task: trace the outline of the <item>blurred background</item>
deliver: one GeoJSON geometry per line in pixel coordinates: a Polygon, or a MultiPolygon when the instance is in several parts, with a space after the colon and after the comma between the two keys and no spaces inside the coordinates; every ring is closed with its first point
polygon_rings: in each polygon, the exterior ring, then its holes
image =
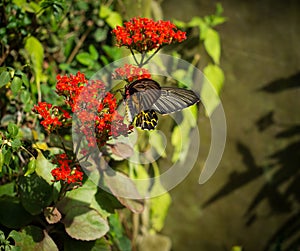
{"type": "MultiPolygon", "coordinates": [[[[299,250],[300,242],[300,224],[299,211],[300,189],[299,181],[300,149],[300,117],[299,113],[300,101],[300,26],[300,2],[295,0],[281,1],[242,1],[226,0],[220,1],[224,9],[223,15],[228,18],[227,22],[217,27],[222,41],[221,66],[225,74],[225,82],[221,97],[226,115],[228,130],[226,148],[220,165],[209,181],[202,185],[198,185],[198,179],[210,145],[210,124],[203,114],[199,117],[199,125],[201,136],[201,147],[197,164],[187,178],[170,193],[173,200],[163,232],[172,239],[173,251],[200,250],[210,251],[223,250],[231,250],[232,246],[241,246],[245,250],[299,250]]],[[[162,7],[165,19],[177,19],[189,22],[192,16],[204,16],[214,12],[217,1],[191,0],[187,1],[163,0],[162,7]]]]}

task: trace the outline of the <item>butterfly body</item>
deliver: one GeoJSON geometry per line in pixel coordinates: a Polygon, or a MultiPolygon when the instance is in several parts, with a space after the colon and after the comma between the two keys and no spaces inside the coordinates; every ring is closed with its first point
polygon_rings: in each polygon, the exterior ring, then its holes
{"type": "Polygon", "coordinates": [[[163,114],[169,114],[174,112],[179,111],[192,105],[200,101],[198,97],[193,91],[181,88],[167,87],[162,87],[155,81],[151,79],[141,79],[135,81],[127,86],[125,88],[126,111],[128,119],[131,123],[135,120],[135,125],[145,130],[151,130],[155,128],[158,122],[158,118],[156,112],[163,114]]]}

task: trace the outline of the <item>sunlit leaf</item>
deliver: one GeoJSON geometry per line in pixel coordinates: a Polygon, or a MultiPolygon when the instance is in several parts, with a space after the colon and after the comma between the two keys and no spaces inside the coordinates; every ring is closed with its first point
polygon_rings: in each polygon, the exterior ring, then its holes
{"type": "Polygon", "coordinates": [[[18,241],[16,239],[16,246],[21,247],[21,250],[45,250],[58,251],[58,249],[55,243],[45,230],[42,230],[41,228],[34,226],[26,226],[25,228],[21,230],[20,235],[20,237],[18,241]]]}
{"type": "Polygon", "coordinates": [[[43,68],[42,68],[44,56],[44,50],[42,45],[38,39],[32,36],[30,36],[26,41],[25,45],[25,49],[26,49],[30,57],[32,65],[35,75],[35,77],[37,85],[39,85],[42,78],[42,72],[43,68]]]}
{"type": "Polygon", "coordinates": [[[9,73],[10,72],[4,71],[3,71],[0,76],[0,88],[4,86],[10,81],[11,77],[9,73]]]}
{"type": "Polygon", "coordinates": [[[149,141],[150,145],[154,148],[159,155],[163,157],[166,157],[165,146],[166,148],[166,143],[162,135],[157,131],[152,131],[149,135],[149,141]]]}
{"type": "Polygon", "coordinates": [[[22,84],[22,79],[20,77],[16,76],[13,79],[10,87],[14,95],[17,95],[21,88],[22,84]]]}
{"type": "Polygon", "coordinates": [[[115,28],[117,26],[121,26],[122,24],[122,19],[121,15],[117,12],[113,11],[108,7],[104,5],[101,5],[99,15],[100,18],[105,19],[106,22],[111,28],[115,28]]]}
{"type": "Polygon", "coordinates": [[[8,125],[8,129],[7,127],[10,137],[12,138],[16,137],[18,135],[19,129],[17,125],[13,123],[9,123],[8,125]]]}
{"type": "Polygon", "coordinates": [[[219,64],[220,60],[221,48],[220,42],[220,38],[218,32],[210,28],[206,31],[206,33],[204,41],[204,45],[207,52],[211,57],[216,64],[219,64]]]}
{"type": "Polygon", "coordinates": [[[107,233],[109,229],[108,223],[104,220],[96,210],[86,207],[83,206],[79,207],[74,207],[68,211],[65,217],[62,221],[64,223],[66,231],[71,237],[78,240],[82,240],[89,241],[99,239],[107,233]]]}
{"type": "Polygon", "coordinates": [[[140,213],[144,210],[143,202],[139,200],[128,199],[126,198],[120,197],[120,194],[133,194],[137,199],[140,195],[135,185],[132,181],[127,179],[127,183],[126,188],[123,184],[123,186],[121,186],[117,184],[122,184],[124,178],[128,177],[121,173],[118,173],[118,175],[112,176],[108,176],[108,174],[104,173],[104,178],[105,184],[110,190],[113,195],[117,198],[119,202],[130,210],[135,213],[140,213]],[[126,189],[126,191],[123,190],[126,189]]]}
{"type": "Polygon", "coordinates": [[[166,192],[166,193],[162,195],[152,198],[151,199],[150,210],[151,218],[151,227],[156,231],[161,231],[164,226],[166,217],[168,213],[168,210],[170,206],[171,202],[171,198],[170,194],[166,192]]]}
{"type": "Polygon", "coordinates": [[[35,170],[36,174],[43,178],[48,184],[53,184],[52,179],[53,181],[53,176],[51,175],[51,171],[55,166],[55,165],[45,158],[43,154],[39,151],[38,150],[38,155],[36,159],[36,168],[35,170]]]}
{"type": "Polygon", "coordinates": [[[122,24],[122,19],[121,15],[117,12],[112,12],[106,19],[107,24],[112,28],[115,28],[117,26],[121,26],[122,24]]]}
{"type": "Polygon", "coordinates": [[[35,2],[32,1],[28,2],[25,0],[14,0],[13,2],[25,11],[29,12],[30,13],[34,13],[38,12],[39,8],[40,9],[39,5],[35,2]]]}
{"type": "Polygon", "coordinates": [[[24,175],[25,177],[30,175],[30,174],[34,173],[36,166],[36,159],[33,157],[31,157],[29,162],[27,166],[27,169],[24,175]]]}
{"type": "Polygon", "coordinates": [[[190,27],[198,27],[202,25],[203,21],[203,19],[199,17],[193,17],[191,21],[187,23],[189,24],[186,24],[190,27]]]}
{"type": "Polygon", "coordinates": [[[86,66],[92,66],[94,63],[94,61],[89,53],[85,52],[84,52],[77,54],[76,59],[78,62],[86,66]]]}
{"type": "Polygon", "coordinates": [[[66,196],[59,202],[57,206],[60,211],[65,214],[66,213],[74,207],[80,206],[84,206],[89,207],[97,191],[98,186],[92,181],[93,180],[87,179],[83,184],[80,188],[81,189],[75,189],[73,190],[68,192],[66,196]]]}
{"type": "Polygon", "coordinates": [[[218,105],[220,101],[219,95],[224,83],[224,74],[222,70],[219,66],[210,64],[203,70],[205,77],[203,85],[201,92],[201,96],[202,104],[203,102],[207,114],[210,115],[218,105]]]}
{"type": "Polygon", "coordinates": [[[92,60],[97,60],[99,56],[99,54],[94,45],[90,45],[89,48],[90,56],[92,60]]]}

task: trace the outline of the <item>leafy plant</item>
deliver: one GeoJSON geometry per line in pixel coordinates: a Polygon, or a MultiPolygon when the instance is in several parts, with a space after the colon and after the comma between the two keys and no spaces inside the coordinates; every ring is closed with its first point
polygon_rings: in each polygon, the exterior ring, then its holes
{"type": "MultiPolygon", "coordinates": [[[[93,182],[84,175],[73,152],[73,145],[70,129],[74,95],[69,89],[57,88],[75,81],[78,88],[87,83],[87,79],[104,66],[119,59],[125,55],[123,50],[115,46],[111,31],[117,26],[123,24],[122,15],[118,12],[114,2],[104,4],[97,1],[70,1],[45,0],[38,2],[21,0],[17,1],[5,0],[0,3],[1,14],[0,41],[2,53],[0,57],[0,115],[1,119],[0,132],[0,226],[0,250],[29,250],[36,249],[59,250],[130,250],[142,245],[149,238],[159,238],[172,199],[159,182],[149,185],[150,195],[163,190],[164,195],[147,200],[140,201],[119,197],[111,184],[106,184],[111,193],[99,188],[97,183],[102,177],[95,175],[93,182]]],[[[99,128],[97,145],[103,154],[100,159],[109,159],[117,171],[133,179],[154,177],[160,174],[159,161],[144,165],[131,163],[117,153],[128,146],[110,142],[110,130],[104,127],[99,128]]],[[[219,66],[220,56],[220,39],[213,27],[222,22],[221,9],[219,6],[217,13],[200,21],[194,19],[183,27],[199,27],[202,33],[201,40],[212,59],[212,64],[206,67],[205,72],[219,94],[223,81],[223,75],[219,66]]],[[[186,156],[189,144],[188,134],[196,125],[183,111],[183,119],[179,125],[172,126],[171,139],[174,149],[171,161],[183,160],[186,156]],[[180,137],[180,126],[187,135],[180,137]],[[178,148],[179,144],[185,146],[183,150],[178,148]]],[[[135,147],[142,152],[150,146],[163,157],[167,157],[163,147],[163,137],[155,131],[142,133],[135,147]]],[[[117,120],[111,114],[118,101],[113,95],[103,91],[103,108],[99,114],[99,120],[106,116],[105,125],[117,120]]],[[[142,61],[135,59],[139,67],[146,65],[155,56],[150,53],[148,58],[142,50],[142,61]]],[[[184,70],[171,73],[184,78],[193,74],[192,70],[184,70]]],[[[127,135],[129,129],[119,118],[120,134],[127,135]]],[[[197,115],[197,107],[190,110],[195,118],[197,115]]],[[[131,151],[127,149],[125,154],[130,155],[131,151]]],[[[129,75],[122,77],[129,81],[129,75]]],[[[100,91],[103,86],[97,82],[100,91]]],[[[175,43],[183,39],[174,39],[175,43]]],[[[213,104],[208,112],[214,109],[213,104]]]]}

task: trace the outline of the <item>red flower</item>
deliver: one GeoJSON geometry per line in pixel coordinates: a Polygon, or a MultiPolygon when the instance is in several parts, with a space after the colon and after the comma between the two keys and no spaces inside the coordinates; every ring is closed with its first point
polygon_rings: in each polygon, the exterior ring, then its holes
{"type": "Polygon", "coordinates": [[[75,167],[71,168],[72,161],[64,152],[63,154],[59,154],[55,157],[54,161],[58,166],[58,167],[52,170],[51,173],[54,178],[54,181],[63,181],[69,184],[74,183],[78,183],[80,184],[83,178],[83,172],[81,172],[79,166],[75,164],[75,167]]]}
{"type": "Polygon", "coordinates": [[[65,76],[58,75],[57,78],[58,81],[56,85],[56,92],[60,95],[65,97],[65,100],[66,104],[70,106],[72,111],[74,111],[75,107],[76,101],[84,86],[88,81],[83,73],[78,72],[76,75],[72,75],[71,73],[69,78],[66,74],[65,76]]]}
{"type": "Polygon", "coordinates": [[[45,102],[39,102],[38,105],[35,105],[32,110],[37,113],[40,114],[43,119],[41,123],[48,132],[52,132],[60,127],[69,125],[68,119],[72,118],[71,117],[71,116],[68,112],[57,106],[51,106],[53,105],[45,102]]]}
{"type": "Polygon", "coordinates": [[[151,74],[149,73],[147,69],[142,68],[129,64],[125,64],[124,67],[117,68],[115,71],[115,74],[113,74],[113,78],[116,79],[125,79],[129,81],[129,82],[133,82],[131,81],[147,78],[151,78],[151,74]]]}
{"type": "Polygon", "coordinates": [[[108,140],[112,137],[117,137],[121,135],[127,136],[126,135],[131,132],[131,128],[123,122],[124,118],[116,111],[117,107],[117,101],[113,94],[105,91],[105,86],[103,82],[99,80],[93,80],[87,85],[83,88],[80,94],[77,99],[76,104],[73,106],[76,110],[77,115],[80,122],[79,128],[76,129],[80,132],[83,133],[87,141],[88,147],[104,146],[108,140]]]}
{"type": "Polygon", "coordinates": [[[158,49],[165,45],[171,44],[177,42],[183,42],[186,38],[186,33],[179,30],[174,24],[169,21],[165,21],[161,20],[155,22],[151,19],[147,18],[133,18],[128,22],[124,22],[124,27],[118,26],[112,31],[115,34],[117,42],[117,46],[125,46],[128,48],[133,49],[141,53],[150,51],[154,49],[158,49]]]}

